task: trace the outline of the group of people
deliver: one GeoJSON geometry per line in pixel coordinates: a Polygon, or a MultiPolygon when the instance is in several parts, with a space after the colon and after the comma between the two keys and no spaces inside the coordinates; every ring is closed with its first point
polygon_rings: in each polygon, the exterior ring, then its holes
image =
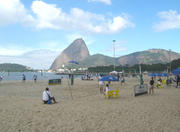
{"type": "MultiPolygon", "coordinates": [[[[34,74],[32,79],[33,79],[36,84],[37,81],[37,76],[38,75],[34,74]]],[[[22,76],[22,81],[25,82],[26,81],[26,77],[24,73],[22,76]]]]}
{"type": "MultiPolygon", "coordinates": [[[[175,80],[174,79],[170,77],[171,78],[167,77],[166,84],[168,85],[172,83],[173,81],[176,82],[176,86],[178,89],[178,87],[180,84],[179,85],[180,81],[180,75],[176,75],[175,80]]],[[[155,82],[153,77],[152,77],[149,83],[150,84],[149,93],[150,94],[154,94],[154,84],[155,82]]],[[[162,84],[162,80],[160,77],[157,81],[157,86],[161,85],[162,84]]]]}
{"type": "Polygon", "coordinates": [[[101,81],[102,75],[100,75],[98,79],[99,83],[100,93],[102,94],[106,94],[104,93],[110,91],[110,87],[109,86],[110,82],[109,81],[106,85],[106,88],[104,90],[104,85],[105,85],[104,81],[101,81]]]}
{"type": "MultiPolygon", "coordinates": [[[[101,81],[101,78],[104,76],[100,75],[98,79],[99,83],[100,92],[101,94],[105,94],[106,93],[107,94],[109,90],[110,92],[110,86],[109,86],[111,82],[109,80],[107,84],[104,83],[104,81],[101,81]],[[104,90],[104,86],[105,84],[105,88],[104,90]]],[[[123,84],[124,86],[125,80],[125,79],[123,76],[120,81],[122,86],[123,84]]]]}

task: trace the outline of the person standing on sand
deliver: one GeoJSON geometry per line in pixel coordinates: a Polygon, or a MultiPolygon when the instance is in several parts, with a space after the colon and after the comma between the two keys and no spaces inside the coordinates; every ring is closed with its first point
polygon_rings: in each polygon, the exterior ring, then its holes
{"type": "Polygon", "coordinates": [[[26,78],[26,77],[23,73],[22,77],[22,81],[25,82],[26,78]]]}
{"type": "Polygon", "coordinates": [[[125,81],[124,76],[122,76],[121,81],[121,86],[125,84],[125,81]]]}
{"type": "Polygon", "coordinates": [[[54,103],[57,103],[54,97],[53,95],[52,97],[51,91],[50,93],[48,86],[43,92],[42,99],[45,105],[46,104],[51,104],[51,100],[53,100],[54,103]]]}
{"type": "Polygon", "coordinates": [[[109,84],[106,84],[106,92],[105,90],[107,97],[108,95],[108,91],[110,91],[110,89],[109,84]]]}
{"type": "Polygon", "coordinates": [[[180,76],[178,75],[177,74],[176,81],[176,87],[177,89],[180,81],[180,76]]]}
{"type": "Polygon", "coordinates": [[[36,83],[37,79],[37,75],[34,74],[33,77],[34,82],[36,83]]]}
{"type": "Polygon", "coordinates": [[[101,95],[102,94],[104,93],[103,86],[104,88],[104,83],[105,82],[101,81],[100,80],[102,77],[100,74],[99,80],[99,85],[101,95]]]}
{"type": "Polygon", "coordinates": [[[154,94],[154,81],[153,77],[152,77],[149,83],[150,83],[149,94],[154,94]]]}
{"type": "Polygon", "coordinates": [[[1,75],[0,78],[0,83],[2,81],[3,77],[1,75]]]}

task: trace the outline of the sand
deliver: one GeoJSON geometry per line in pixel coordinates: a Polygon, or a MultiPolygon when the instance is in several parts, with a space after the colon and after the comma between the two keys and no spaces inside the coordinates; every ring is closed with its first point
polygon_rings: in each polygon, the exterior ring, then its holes
{"type": "MultiPolygon", "coordinates": [[[[3,132],[180,132],[180,89],[173,87],[175,86],[168,87],[166,86],[161,89],[155,89],[155,95],[143,95],[136,97],[133,96],[133,86],[138,83],[138,78],[126,78],[127,85],[120,86],[120,83],[112,83],[111,88],[115,89],[119,88],[120,91],[118,99],[105,99],[104,96],[99,93],[98,84],[97,80],[91,81],[83,81],[76,79],[75,84],[72,89],[73,100],[71,97],[70,90],[68,86],[68,81],[64,79],[61,85],[49,86],[58,103],[57,104],[47,105],[43,104],[41,100],[42,93],[46,86],[48,86],[48,81],[38,81],[36,84],[32,81],[24,82],[0,82],[0,131],[3,132]]],[[[145,79],[146,83],[149,80],[145,79]]]]}

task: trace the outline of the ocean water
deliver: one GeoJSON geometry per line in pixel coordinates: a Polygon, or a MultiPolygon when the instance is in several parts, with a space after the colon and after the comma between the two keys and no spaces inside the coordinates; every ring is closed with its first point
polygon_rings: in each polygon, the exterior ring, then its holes
{"type": "Polygon", "coordinates": [[[3,80],[10,81],[18,80],[22,80],[23,74],[25,75],[27,81],[28,80],[33,80],[33,76],[36,75],[37,75],[37,80],[44,80],[55,79],[59,79],[63,77],[64,78],[68,78],[68,75],[57,75],[56,73],[52,73],[42,72],[43,73],[39,72],[8,72],[10,73],[6,72],[0,72],[0,76],[4,77],[3,78],[3,80]]]}

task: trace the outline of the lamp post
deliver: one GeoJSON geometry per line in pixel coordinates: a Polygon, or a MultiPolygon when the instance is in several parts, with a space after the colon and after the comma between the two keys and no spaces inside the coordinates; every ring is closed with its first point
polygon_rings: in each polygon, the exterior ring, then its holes
{"type": "Polygon", "coordinates": [[[171,73],[171,49],[169,49],[169,73],[171,73]]]}
{"type": "Polygon", "coordinates": [[[116,40],[113,40],[113,50],[114,62],[114,72],[115,70],[115,44],[116,40]]]}

